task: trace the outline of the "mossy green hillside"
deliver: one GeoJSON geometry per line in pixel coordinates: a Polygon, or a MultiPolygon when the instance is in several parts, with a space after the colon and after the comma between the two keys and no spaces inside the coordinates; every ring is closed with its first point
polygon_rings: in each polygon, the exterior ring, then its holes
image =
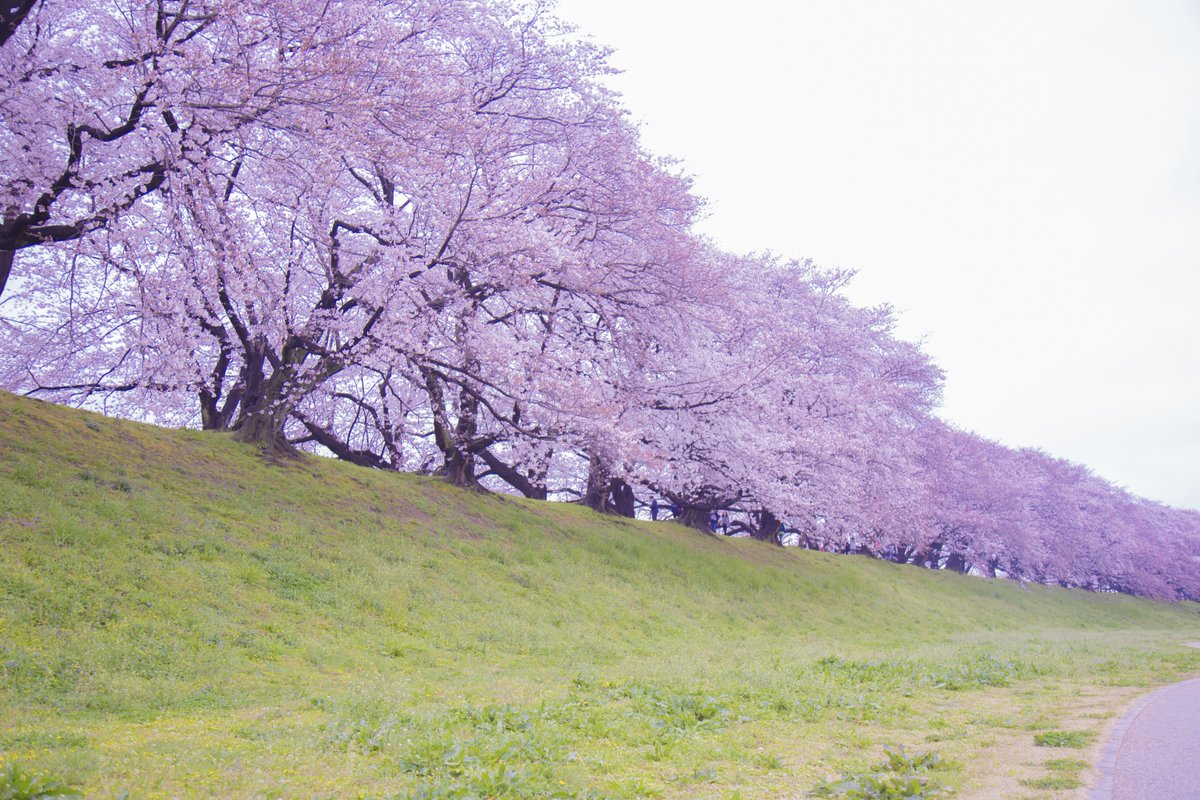
{"type": "Polygon", "coordinates": [[[1178,646],[1200,630],[1198,607],[984,580],[873,561],[707,537],[677,526],[604,518],[585,509],[456,490],[434,479],[376,472],[316,457],[273,461],[225,436],[140,425],[0,394],[0,764],[49,773],[81,786],[88,796],[525,797],[783,797],[878,761],[884,746],[935,747],[961,769],[945,779],[969,792],[989,748],[1006,737],[1077,725],[1081,697],[1116,708],[1122,686],[1154,685],[1200,670],[1200,653],[1178,646]]]}

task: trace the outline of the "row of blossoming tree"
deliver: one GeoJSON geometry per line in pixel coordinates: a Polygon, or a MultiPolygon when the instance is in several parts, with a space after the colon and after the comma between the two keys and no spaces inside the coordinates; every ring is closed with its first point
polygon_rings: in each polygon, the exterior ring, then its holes
{"type": "Polygon", "coordinates": [[[712,510],[732,510],[736,526],[770,540],[786,525],[808,546],[858,551],[924,566],[1170,598],[1200,598],[1200,515],[1132,497],[1079,467],[1036,451],[1007,449],[934,419],[942,374],[915,345],[895,338],[889,310],[856,308],[839,292],[849,275],[805,263],[723,253],[691,230],[702,206],[674,166],[646,154],[617,98],[604,88],[605,54],[561,26],[542,5],[458,0],[276,0],[263,4],[206,0],[24,0],[0,6],[0,164],[0,326],[0,383],[12,390],[143,419],[222,430],[271,450],[316,449],[368,467],[436,473],[461,486],[482,485],[539,498],[573,499],[630,516],[651,496],[676,505],[682,522],[703,528],[712,510]]]}

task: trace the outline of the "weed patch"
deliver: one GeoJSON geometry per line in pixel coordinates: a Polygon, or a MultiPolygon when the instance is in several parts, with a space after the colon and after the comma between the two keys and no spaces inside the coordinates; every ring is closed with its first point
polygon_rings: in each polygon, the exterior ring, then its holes
{"type": "Polygon", "coordinates": [[[1062,731],[1056,730],[1034,734],[1034,745],[1043,747],[1083,749],[1090,745],[1095,738],[1095,733],[1084,731],[1062,731]]]}
{"type": "Polygon", "coordinates": [[[1080,778],[1080,773],[1089,765],[1080,759],[1062,758],[1048,760],[1043,765],[1050,774],[1042,777],[1021,780],[1021,784],[1029,788],[1050,791],[1062,791],[1074,789],[1083,786],[1083,782],[1080,778]]]}
{"type": "Polygon", "coordinates": [[[1084,784],[1078,777],[1071,775],[1052,775],[1039,778],[1022,780],[1022,785],[1036,789],[1057,791],[1075,789],[1080,787],[1084,784]]]}
{"type": "Polygon", "coordinates": [[[50,775],[41,775],[28,772],[14,764],[0,770],[0,800],[41,800],[51,798],[83,798],[78,788],[50,775]]]}
{"type": "Polygon", "coordinates": [[[885,749],[886,760],[870,771],[851,774],[836,781],[819,784],[814,789],[815,796],[845,800],[890,800],[894,798],[938,798],[948,796],[949,790],[930,773],[951,769],[955,766],[944,761],[933,751],[908,756],[902,749],[885,749]]]}
{"type": "Polygon", "coordinates": [[[983,687],[1008,687],[1013,681],[1032,675],[1035,671],[1030,665],[1014,659],[1003,659],[986,652],[972,655],[947,670],[933,672],[931,676],[934,687],[955,691],[959,691],[983,687]]]}

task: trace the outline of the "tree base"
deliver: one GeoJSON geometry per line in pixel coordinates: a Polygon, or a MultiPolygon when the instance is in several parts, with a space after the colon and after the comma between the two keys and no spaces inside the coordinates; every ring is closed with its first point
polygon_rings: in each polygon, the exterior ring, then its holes
{"type": "Polygon", "coordinates": [[[236,441],[256,446],[266,458],[281,461],[298,461],[301,457],[301,453],[284,438],[281,432],[276,432],[271,426],[248,424],[244,424],[233,431],[233,437],[236,441]]]}

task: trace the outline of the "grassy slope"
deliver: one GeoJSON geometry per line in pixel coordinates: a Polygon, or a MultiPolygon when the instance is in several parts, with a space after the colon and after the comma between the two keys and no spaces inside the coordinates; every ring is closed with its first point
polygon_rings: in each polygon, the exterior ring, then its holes
{"type": "Polygon", "coordinates": [[[51,772],[82,785],[90,796],[357,796],[799,797],[819,778],[875,760],[883,744],[936,749],[964,765],[944,778],[970,792],[1045,774],[1018,745],[1039,729],[1064,727],[1096,733],[1131,690],[1200,671],[1200,655],[1177,644],[1200,633],[1200,608],[971,579],[877,562],[700,536],[677,526],[605,519],[579,508],[467,493],[419,477],[378,473],[319,458],[276,464],[220,435],[158,429],[0,395],[0,762],[51,772]]]}

